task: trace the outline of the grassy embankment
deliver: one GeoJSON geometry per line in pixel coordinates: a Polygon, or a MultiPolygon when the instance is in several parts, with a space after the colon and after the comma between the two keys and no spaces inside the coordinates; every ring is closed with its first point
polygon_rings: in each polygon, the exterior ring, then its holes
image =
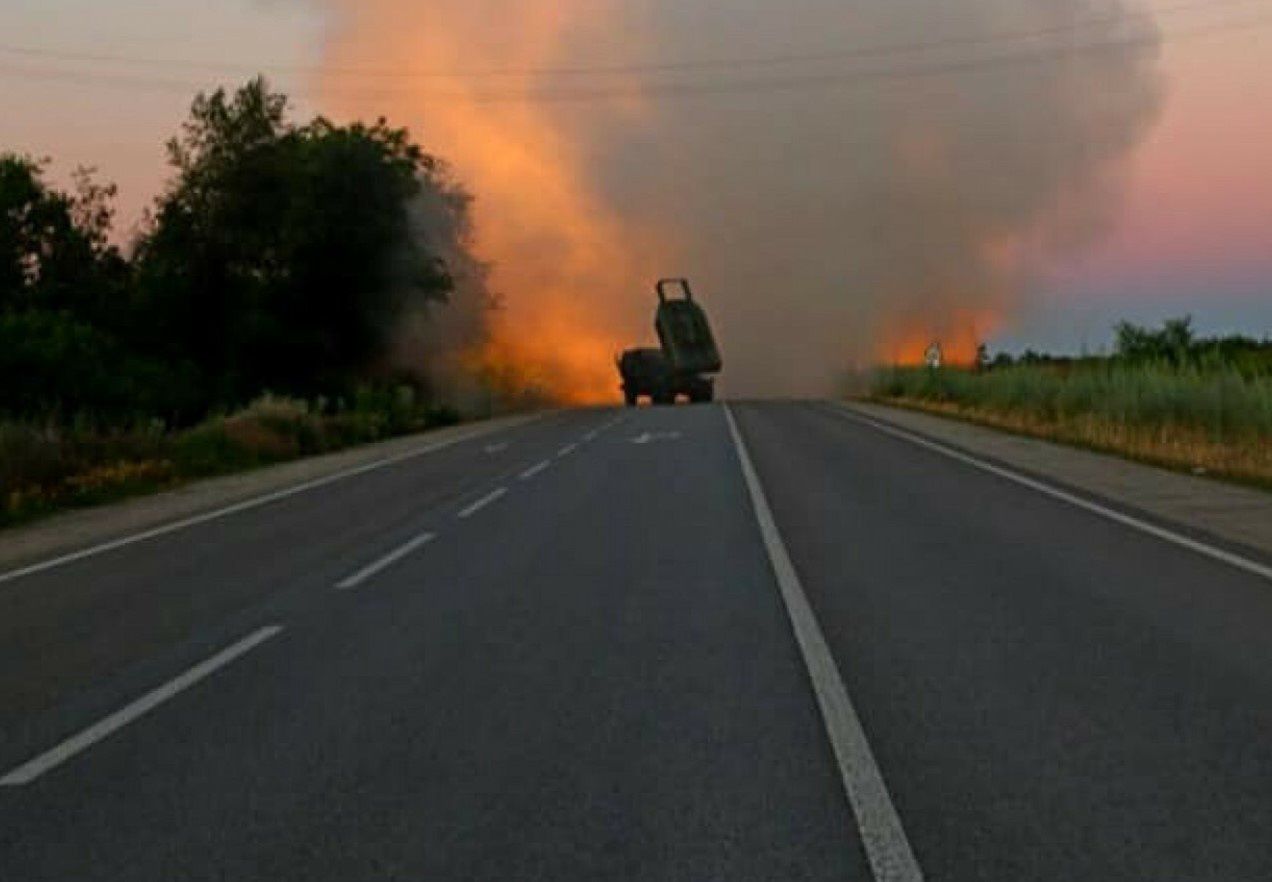
{"type": "Polygon", "coordinates": [[[901,368],[881,369],[875,376],[870,395],[873,400],[931,411],[1030,436],[1082,446],[1180,470],[1206,473],[1272,489],[1272,373],[1252,373],[1231,368],[1176,367],[1169,364],[1126,364],[1110,359],[1067,365],[1016,365],[979,371],[952,369],[901,368]]]}
{"type": "Polygon", "coordinates": [[[11,526],[61,509],[96,504],[172,487],[189,480],[249,469],[457,422],[459,417],[451,410],[419,407],[407,386],[397,390],[365,393],[348,409],[326,414],[302,401],[265,395],[238,413],[213,417],[190,429],[171,433],[158,426],[106,431],[96,429],[0,421],[0,527],[11,526]]]}

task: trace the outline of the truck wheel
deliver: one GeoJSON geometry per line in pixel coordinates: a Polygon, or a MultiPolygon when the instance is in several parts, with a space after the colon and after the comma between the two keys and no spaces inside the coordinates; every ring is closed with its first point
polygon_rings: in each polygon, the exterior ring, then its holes
{"type": "Polygon", "coordinates": [[[634,407],[637,403],[638,397],[635,393],[625,392],[624,395],[625,404],[629,407],[634,407]]]}

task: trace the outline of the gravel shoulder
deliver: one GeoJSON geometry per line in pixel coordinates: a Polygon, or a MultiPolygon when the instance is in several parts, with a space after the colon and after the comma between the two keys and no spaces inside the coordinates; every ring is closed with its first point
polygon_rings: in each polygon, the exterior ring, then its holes
{"type": "Polygon", "coordinates": [[[1272,556],[1272,493],[1164,470],[1112,456],[1012,434],[945,417],[865,402],[840,403],[845,409],[905,429],[979,456],[1149,516],[1267,556],[1272,556]]]}

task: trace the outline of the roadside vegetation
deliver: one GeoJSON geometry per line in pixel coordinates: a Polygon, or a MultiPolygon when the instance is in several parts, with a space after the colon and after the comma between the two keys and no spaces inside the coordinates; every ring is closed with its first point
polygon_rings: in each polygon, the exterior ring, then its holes
{"type": "Polygon", "coordinates": [[[195,99],[189,118],[167,148],[172,177],[132,241],[120,244],[114,230],[113,188],[81,170],[67,193],[48,183],[46,160],[0,152],[0,526],[72,504],[88,504],[199,477],[344,447],[455,420],[457,414],[436,398],[425,360],[403,365],[393,342],[404,309],[444,309],[455,285],[443,254],[466,256],[467,196],[447,178],[439,161],[386,122],[340,126],[320,118],[301,125],[289,119],[287,100],[258,79],[232,94],[222,90],[195,99]]]}
{"type": "Polygon", "coordinates": [[[984,351],[974,368],[884,368],[875,375],[870,396],[876,400],[937,412],[1020,433],[1120,454],[1159,465],[1272,487],[1272,341],[1236,337],[1207,339],[1195,337],[1189,318],[1171,320],[1157,330],[1124,323],[1117,327],[1116,353],[1108,357],[1058,358],[1029,352],[1017,359],[1003,354],[991,360],[984,351]]]}
{"type": "Polygon", "coordinates": [[[0,527],[20,523],[61,509],[96,504],[173,487],[187,480],[214,476],[336,450],[458,422],[459,414],[446,407],[428,407],[415,399],[412,387],[404,385],[391,389],[364,392],[346,407],[332,411],[302,400],[265,395],[239,411],[214,417],[186,429],[169,430],[160,424],[126,430],[13,422],[0,424],[0,527]]]}

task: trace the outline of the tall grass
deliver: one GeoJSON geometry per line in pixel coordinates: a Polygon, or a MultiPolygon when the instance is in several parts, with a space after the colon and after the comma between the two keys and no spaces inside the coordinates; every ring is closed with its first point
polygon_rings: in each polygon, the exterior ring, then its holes
{"type": "Polygon", "coordinates": [[[1041,418],[1062,420],[1091,414],[1121,424],[1150,427],[1188,426],[1212,432],[1216,437],[1272,433],[1272,376],[1245,377],[1232,371],[1219,372],[1159,365],[1123,366],[1110,364],[1067,368],[1040,366],[1023,366],[979,372],[946,369],[904,368],[883,369],[876,377],[873,391],[876,396],[959,404],[989,410],[1030,413],[1041,418]]]}
{"type": "Polygon", "coordinates": [[[1126,454],[1178,468],[1199,469],[1262,483],[1272,483],[1272,375],[1158,363],[1130,365],[1113,359],[1067,365],[1024,365],[981,371],[915,368],[882,368],[873,379],[872,398],[935,410],[1022,432],[1126,454]]]}

